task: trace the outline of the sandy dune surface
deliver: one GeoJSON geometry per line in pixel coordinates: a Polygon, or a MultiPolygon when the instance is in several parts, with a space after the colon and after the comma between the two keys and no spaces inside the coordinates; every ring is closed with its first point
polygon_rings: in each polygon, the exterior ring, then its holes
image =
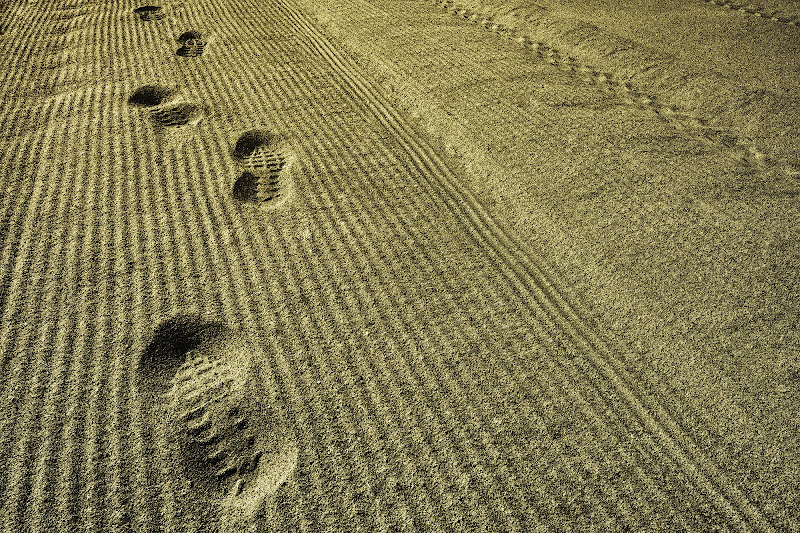
{"type": "Polygon", "coordinates": [[[307,0],[193,0],[160,4],[56,1],[0,3],[0,414],[0,529],[7,531],[769,531],[796,528],[800,457],[797,453],[797,247],[796,15],[791,6],[731,6],[686,1],[661,9],[631,1],[610,10],[599,2],[517,4],[307,0]],[[771,60],[758,62],[756,50],[736,51],[725,69],[714,63],[740,31],[752,36],[771,60]],[[699,18],[703,31],[681,33],[664,22],[699,18]],[[668,52],[679,41],[697,52],[668,52]]]}

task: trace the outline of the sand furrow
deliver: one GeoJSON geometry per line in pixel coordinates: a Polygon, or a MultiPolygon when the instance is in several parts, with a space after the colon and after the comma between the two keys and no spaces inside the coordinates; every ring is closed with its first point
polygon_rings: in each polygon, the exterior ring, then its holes
{"type": "MultiPolygon", "coordinates": [[[[96,330],[95,320],[96,300],[86,298],[86,289],[92,287],[96,270],[86,266],[92,264],[94,256],[93,234],[96,199],[93,193],[96,185],[77,177],[88,174],[88,164],[80,154],[90,150],[90,135],[82,135],[80,143],[85,143],[82,150],[71,151],[69,171],[63,173],[67,181],[73,188],[72,195],[64,194],[72,208],[80,207],[77,216],[67,218],[63,221],[70,230],[68,241],[69,247],[60,266],[63,270],[60,282],[64,284],[64,304],[70,303],[72,307],[59,325],[64,334],[74,339],[73,345],[64,347],[72,363],[69,375],[68,396],[64,402],[64,415],[66,419],[61,438],[58,456],[58,488],[55,496],[58,508],[58,523],[63,530],[81,530],[80,516],[83,505],[81,498],[81,489],[86,479],[84,447],[87,428],[87,415],[85,408],[89,394],[90,365],[94,334],[96,330]]],[[[83,123],[83,132],[89,131],[88,125],[83,123]]]]}
{"type": "MultiPolygon", "coordinates": [[[[325,149],[336,162],[335,154],[347,154],[349,149],[347,136],[338,139],[333,132],[326,128],[318,129],[318,134],[328,134],[324,136],[334,139],[335,144],[326,145],[325,149]]],[[[348,314],[352,316],[358,316],[371,307],[370,302],[376,302],[375,294],[383,291],[389,285],[383,280],[378,290],[372,289],[371,293],[359,298],[359,302],[348,314]]],[[[331,177],[345,175],[348,168],[354,168],[359,165],[354,161],[345,161],[334,166],[333,161],[325,166],[327,172],[331,177]]],[[[348,257],[364,257],[364,249],[362,248],[344,254],[335,259],[336,263],[344,265],[349,264],[348,257]]],[[[344,243],[350,242],[357,243],[359,238],[354,236],[351,229],[347,234],[337,236],[335,232],[330,238],[333,242],[344,243]]],[[[362,294],[362,292],[353,290],[359,285],[353,281],[348,282],[346,277],[343,286],[350,287],[351,293],[362,294]]],[[[334,192],[329,192],[326,197],[319,200],[322,204],[329,204],[333,202],[334,192]]],[[[329,230],[338,229],[341,225],[333,220],[324,224],[329,230]]],[[[353,267],[348,268],[354,272],[363,271],[362,266],[353,267]]],[[[367,267],[367,272],[374,272],[376,266],[367,267]]],[[[315,110],[311,109],[317,113],[324,114],[324,109],[315,110]]],[[[356,211],[361,211],[364,207],[356,205],[356,211]]],[[[332,249],[338,249],[343,245],[336,245],[332,249]]],[[[338,271],[338,276],[342,275],[343,271],[338,271]]],[[[340,137],[345,132],[341,132],[337,135],[340,137]]],[[[363,234],[363,228],[358,233],[363,234]]],[[[346,186],[341,187],[346,190],[346,186]]],[[[362,329],[363,326],[356,329],[362,329]]]]}
{"type": "MultiPolygon", "coordinates": [[[[8,177],[2,200],[2,217],[0,221],[0,236],[2,236],[2,248],[0,252],[0,309],[7,309],[6,305],[13,281],[11,265],[16,261],[22,242],[20,238],[24,229],[17,223],[22,219],[30,206],[29,201],[39,190],[37,179],[31,179],[34,170],[24,171],[29,165],[34,166],[38,150],[37,139],[40,143],[42,138],[32,135],[18,137],[3,147],[4,158],[2,170],[8,177]]],[[[7,375],[7,365],[10,364],[12,354],[0,353],[0,374],[7,375]]]]}
{"type": "MultiPolygon", "coordinates": [[[[673,421],[666,416],[666,412],[661,409],[655,412],[662,417],[658,422],[644,408],[640,402],[641,391],[635,394],[628,388],[630,384],[622,382],[618,373],[610,376],[625,392],[624,396],[631,406],[644,420],[649,430],[654,432],[662,440],[668,449],[695,480],[732,520],[750,519],[762,527],[769,527],[761,512],[749,503],[744,495],[726,481],[710,481],[708,475],[718,479],[722,476],[711,463],[705,460],[696,463],[686,455],[686,449],[682,449],[675,444],[674,437],[666,432],[662,424],[666,423],[672,431],[677,431],[673,421]]],[[[504,243],[510,243],[509,238],[492,222],[478,203],[467,191],[460,191],[446,181],[440,184],[445,186],[448,193],[459,199],[469,210],[464,214],[471,218],[475,228],[482,229],[487,226],[491,233],[485,232],[479,237],[486,240],[485,244],[502,253],[501,258],[510,263],[509,251],[516,252],[515,260],[523,257],[530,263],[532,255],[520,251],[525,249],[520,243],[514,242],[515,248],[504,243]],[[502,241],[497,242],[499,236],[502,241]]],[[[588,330],[570,308],[569,312],[562,296],[546,285],[544,295],[558,302],[554,309],[551,301],[544,302],[557,314],[571,314],[569,328],[573,335],[586,335],[588,330]],[[580,334],[575,330],[576,324],[580,326],[580,334]]],[[[418,148],[417,154],[430,161],[437,173],[447,175],[445,167],[439,162],[431,159],[436,156],[430,152],[426,153],[418,148]]],[[[602,356],[608,357],[610,352],[606,349],[597,354],[595,364],[603,364],[602,356]]],[[[523,279],[537,279],[532,272],[516,272],[523,279]]],[[[375,105],[380,105],[382,113],[388,113],[385,105],[376,101],[375,105]]],[[[686,446],[685,435],[680,435],[681,443],[686,446]]],[[[334,65],[339,58],[329,55],[334,65]]],[[[370,99],[370,93],[363,93],[365,100],[370,99]]],[[[359,78],[355,83],[364,83],[359,78]]],[[[454,204],[454,209],[459,209],[458,204],[454,204]]],[[[593,352],[598,347],[592,346],[593,352]]],[[[561,327],[568,326],[562,322],[561,327]]],[[[392,122],[397,122],[392,116],[392,122]]]]}
{"type": "MultiPolygon", "coordinates": [[[[22,222],[20,240],[26,244],[8,267],[12,273],[7,305],[3,314],[3,331],[0,349],[4,362],[6,380],[2,398],[9,403],[3,405],[4,413],[8,413],[0,425],[0,447],[9,452],[5,482],[4,521],[8,530],[19,526],[32,481],[28,467],[31,452],[29,448],[40,417],[39,409],[43,400],[49,354],[41,350],[34,352],[31,347],[41,343],[43,332],[32,328],[32,324],[43,323],[46,328],[54,329],[55,322],[49,313],[57,310],[54,306],[41,308],[35,291],[46,283],[47,277],[56,266],[49,262],[48,246],[52,242],[47,238],[35,238],[37,230],[44,229],[47,235],[48,207],[61,205],[58,199],[59,188],[64,186],[64,165],[56,168],[56,178],[51,178],[44,171],[52,169],[39,167],[33,199],[22,222]],[[16,324],[12,318],[23,319],[28,327],[10,327],[16,324]]],[[[52,300],[56,295],[51,291],[46,297],[52,300]]]]}
{"type": "MultiPolygon", "coordinates": [[[[87,171],[76,158],[77,151],[72,153],[65,166],[57,175],[64,177],[63,188],[58,195],[59,201],[48,216],[53,222],[53,227],[46,231],[54,236],[54,245],[49,247],[46,253],[54,262],[41,289],[43,297],[37,297],[43,308],[58,314],[46,320],[53,324],[54,348],[53,361],[47,365],[52,374],[52,392],[45,400],[42,433],[37,440],[40,445],[34,456],[38,459],[31,497],[32,501],[27,507],[34,513],[30,519],[31,529],[35,531],[51,530],[57,513],[64,510],[63,501],[64,487],[60,485],[51,486],[58,476],[55,470],[63,472],[59,464],[63,456],[57,453],[60,438],[72,425],[69,415],[75,415],[75,405],[63,405],[63,396],[67,387],[67,379],[76,373],[75,360],[82,364],[82,354],[75,353],[72,343],[79,317],[68,308],[66,303],[71,301],[81,273],[85,271],[80,263],[82,243],[80,225],[69,222],[77,216],[83,216],[86,208],[81,206],[86,193],[86,183],[82,180],[77,180],[73,178],[87,171]],[[50,507],[57,499],[60,505],[58,510],[50,507]]],[[[69,519],[61,515],[56,519],[65,526],[69,519]]],[[[48,341],[43,339],[38,345],[44,344],[48,341]]],[[[67,455],[67,461],[73,459],[67,455]]]]}
{"type": "MultiPolygon", "coordinates": [[[[401,303],[402,304],[393,303],[395,304],[390,304],[384,307],[392,309],[393,308],[403,308],[407,307],[405,305],[401,303]]],[[[360,208],[356,210],[359,212],[364,212],[363,208],[360,208]]],[[[419,320],[419,323],[424,323],[424,320],[419,320]]],[[[419,265],[419,261],[416,261],[415,264],[419,265]]],[[[358,256],[360,254],[353,254],[354,256],[358,256]]],[[[362,254],[363,256],[363,252],[362,250],[362,254]]]]}
{"type": "MultiPolygon", "coordinates": [[[[356,290],[359,284],[354,275],[362,270],[357,267],[353,268],[346,259],[348,253],[338,257],[338,264],[345,268],[337,269],[335,279],[353,295],[361,296],[356,299],[352,297],[339,299],[335,316],[344,316],[357,317],[362,316],[369,307],[369,302],[375,302],[374,295],[363,295],[363,290],[356,290]]],[[[368,335],[370,331],[369,322],[358,321],[354,324],[342,324],[340,318],[338,332],[334,321],[333,327],[327,327],[331,335],[340,336],[348,331],[357,338],[362,335],[368,335]]],[[[334,279],[332,275],[323,271],[310,279],[316,283],[309,290],[310,299],[315,294],[325,294],[335,298],[336,291],[331,289],[324,292],[319,284],[321,280],[327,280],[334,279]]],[[[430,457],[432,452],[427,445],[415,442],[418,451],[412,452],[411,457],[416,457],[424,464],[430,464],[434,462],[430,457]]],[[[314,225],[318,227],[327,227],[327,231],[334,231],[332,239],[335,242],[343,242],[351,239],[336,233],[335,221],[325,221],[314,225]]],[[[385,399],[387,395],[397,397],[397,384],[390,382],[388,388],[389,392],[384,392],[379,396],[385,399]]],[[[424,520],[427,512],[416,512],[414,520],[424,520]]],[[[407,472],[411,463],[406,455],[402,468],[407,472]]],[[[309,262],[306,267],[311,272],[315,272],[318,267],[312,266],[308,258],[303,259],[309,262]]],[[[364,365],[354,360],[349,364],[356,368],[360,368],[364,365]]],[[[434,474],[434,482],[438,487],[444,482],[434,474]]],[[[424,501],[427,497],[421,495],[423,501],[417,505],[429,506],[432,504],[424,501]]],[[[371,374],[375,371],[361,370],[359,374],[364,375],[365,372],[371,374]]],[[[315,302],[314,308],[322,304],[322,302],[315,302]]],[[[380,407],[376,406],[376,413],[382,411],[380,407]]],[[[421,477],[420,474],[413,475],[412,479],[421,477]]],[[[367,382],[373,382],[373,378],[369,378],[367,382]]],[[[365,337],[363,342],[370,342],[365,337]]],[[[368,402],[361,405],[372,405],[368,402]]],[[[332,313],[325,313],[327,317],[332,313]]],[[[390,442],[396,440],[389,438],[390,442]]],[[[441,502],[436,505],[441,507],[441,502]]],[[[349,341],[348,346],[353,342],[349,341]]],[[[346,360],[350,360],[349,356],[346,360]]]]}
{"type": "MultiPolygon", "coordinates": [[[[382,304],[375,309],[406,309],[411,306],[405,302],[400,302],[391,297],[387,302],[383,293],[392,286],[389,280],[396,280],[400,279],[397,272],[377,273],[386,269],[384,265],[378,266],[373,262],[369,265],[350,267],[354,271],[363,271],[370,274],[368,278],[377,280],[377,287],[369,290],[368,294],[361,299],[361,309],[368,309],[374,305],[370,302],[376,302],[382,304]]],[[[379,314],[376,318],[382,323],[393,325],[394,335],[406,336],[407,332],[414,331],[409,323],[398,316],[383,316],[379,314]]],[[[368,257],[372,255],[363,246],[353,252],[348,253],[336,260],[338,264],[348,264],[347,257],[368,257]]],[[[345,143],[339,146],[334,145],[330,153],[347,154],[352,145],[346,135],[340,135],[337,141],[345,143]]],[[[366,226],[375,227],[375,221],[367,225],[359,220],[351,223],[358,235],[364,235],[367,231],[366,226]]],[[[342,242],[351,242],[355,244],[364,239],[351,234],[333,239],[342,242]]],[[[386,257],[388,250],[382,248],[374,237],[370,246],[377,249],[379,257],[386,257]]],[[[341,170],[360,166],[355,160],[345,162],[339,173],[334,171],[333,175],[342,175],[341,170]]],[[[364,214],[369,210],[363,205],[356,204],[351,212],[364,214]]],[[[381,212],[373,220],[384,220],[389,216],[387,212],[381,212]]],[[[332,194],[328,201],[341,210],[341,207],[332,194]]],[[[469,459],[462,459],[464,465],[474,461],[474,456],[469,459]]],[[[343,189],[353,188],[348,184],[338,184],[343,189]]],[[[436,346],[433,351],[438,352],[442,350],[442,346],[436,346]]],[[[434,413],[430,413],[425,419],[429,421],[434,413]]],[[[423,320],[417,320],[415,324],[424,324],[423,320]]],[[[414,261],[418,267],[422,267],[419,261],[414,261]]],[[[443,457],[449,457],[451,453],[445,453],[443,457]]],[[[355,309],[354,315],[359,315],[355,309]]],[[[438,433],[433,428],[432,433],[438,433]]],[[[435,401],[430,404],[438,405],[435,401]]],[[[352,197],[357,198],[359,194],[352,197]]]]}
{"type": "MultiPolygon", "coordinates": [[[[150,257],[155,253],[163,262],[148,271],[148,292],[153,300],[149,307],[154,310],[152,316],[162,317],[180,310],[182,298],[176,287],[178,265],[171,262],[183,255],[174,242],[186,231],[193,236],[196,231],[193,221],[181,219],[185,211],[179,208],[164,213],[163,209],[154,211],[151,206],[150,212],[160,212],[164,215],[158,219],[151,217],[142,221],[141,231],[146,235],[144,242],[159,243],[159,250],[144,251],[144,257],[150,257]]],[[[163,413],[160,404],[166,401],[165,396],[148,390],[150,397],[145,413],[150,423],[154,421],[153,436],[156,446],[157,460],[153,465],[160,495],[160,506],[157,521],[167,530],[195,531],[197,527],[194,517],[184,515],[181,507],[185,481],[180,474],[180,459],[172,441],[168,426],[171,422],[163,413]]],[[[174,153],[161,153],[160,146],[151,144],[142,138],[142,145],[147,147],[153,166],[153,172],[149,174],[139,198],[140,205],[145,206],[158,202],[168,206],[176,188],[171,181],[177,178],[180,165],[174,153]]],[[[191,256],[206,262],[209,254],[200,246],[193,246],[191,256]]],[[[216,299],[204,294],[205,307],[217,312],[216,299]]],[[[196,270],[187,270],[188,278],[196,270]]],[[[152,128],[142,133],[152,134],[152,128]]]]}
{"type": "Polygon", "coordinates": [[[109,454],[111,461],[108,483],[109,488],[104,505],[111,509],[107,523],[109,528],[115,531],[129,530],[135,519],[136,512],[129,491],[136,469],[136,463],[141,457],[130,454],[134,444],[129,440],[133,433],[131,426],[133,417],[128,408],[130,378],[127,374],[126,354],[123,348],[130,335],[130,312],[123,313],[128,286],[119,286],[117,272],[126,266],[126,223],[115,215],[125,208],[123,201],[123,188],[120,178],[125,173],[125,150],[115,141],[113,132],[121,130],[120,117],[114,113],[117,102],[125,101],[124,87],[115,86],[111,95],[105,99],[101,129],[108,137],[99,136],[100,146],[112,146],[98,162],[97,175],[102,176],[103,191],[99,201],[104,208],[99,223],[100,258],[99,265],[104,271],[98,288],[100,292],[110,295],[108,308],[103,312],[103,316],[108,317],[106,327],[109,331],[105,345],[115,347],[105,353],[110,360],[111,374],[109,382],[110,392],[110,424],[109,454]]]}
{"type": "MultiPolygon", "coordinates": [[[[88,8],[81,19],[59,19],[56,1],[26,12],[32,29],[14,28],[15,39],[38,46],[35,53],[3,44],[4,62],[24,73],[7,92],[51,91],[65,81],[78,85],[54,96],[20,98],[3,110],[7,168],[21,176],[2,200],[3,233],[0,280],[7,280],[0,339],[3,374],[0,395],[0,451],[11,458],[4,468],[4,530],[220,531],[250,529],[316,531],[610,529],[770,529],[760,510],[699,453],[683,429],[622,367],[622,349],[588,326],[589,317],[544,259],[504,231],[353,60],[333,44],[291,2],[201,1],[164,6],[164,19],[143,20],[130,4],[88,8]],[[237,397],[225,388],[246,371],[222,341],[207,341],[221,360],[178,372],[187,382],[173,390],[155,383],[175,371],[194,348],[191,334],[216,336],[206,318],[229,324],[253,344],[230,342],[263,368],[257,378],[289,423],[285,433],[297,433],[297,469],[259,499],[255,514],[229,512],[223,490],[237,496],[242,484],[209,490],[197,474],[216,462],[194,464],[180,439],[215,422],[177,420],[173,404],[213,414],[216,406],[237,397]],[[235,198],[235,185],[261,150],[279,152],[287,164],[274,172],[283,203],[257,204],[235,198]],[[173,87],[168,98],[198,105],[199,121],[169,127],[151,119],[153,106],[131,106],[127,100],[147,83],[173,87]],[[164,349],[171,369],[162,376],[146,364],[154,332],[173,316],[189,316],[189,332],[164,349]],[[41,53],[79,53],[75,63],[40,77],[33,65],[41,53]],[[178,36],[194,29],[206,38],[202,55],[178,54],[178,36]],[[107,80],[92,78],[117,69],[107,80]]],[[[370,16],[387,16],[376,6],[370,16]]]]}

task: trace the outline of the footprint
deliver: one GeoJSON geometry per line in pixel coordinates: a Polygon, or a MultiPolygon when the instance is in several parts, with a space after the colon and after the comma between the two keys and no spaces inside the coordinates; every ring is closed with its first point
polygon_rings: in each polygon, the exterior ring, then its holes
{"type": "Polygon", "coordinates": [[[206,43],[202,39],[202,35],[198,32],[193,30],[184,33],[177,39],[181,46],[177,51],[177,55],[184,57],[196,57],[202,55],[206,43]]]}
{"type": "Polygon", "coordinates": [[[202,517],[218,524],[220,531],[232,530],[254,520],[293,471],[297,460],[297,449],[294,436],[270,401],[272,392],[258,367],[266,359],[256,346],[223,324],[206,321],[195,315],[179,315],[161,324],[155,332],[140,361],[138,372],[142,393],[151,405],[151,423],[156,424],[157,417],[165,417],[168,446],[173,446],[182,464],[176,470],[191,489],[187,497],[194,502],[184,505],[206,516],[202,517]]]}
{"type": "Polygon", "coordinates": [[[161,125],[167,127],[183,126],[189,124],[196,124],[202,117],[202,111],[200,107],[191,103],[182,102],[173,105],[159,106],[155,107],[151,112],[152,117],[161,125]]]}
{"type": "Polygon", "coordinates": [[[160,125],[166,127],[178,127],[199,122],[203,115],[201,107],[192,103],[175,101],[176,91],[167,87],[156,85],[146,85],[136,90],[128,99],[128,103],[133,106],[149,108],[152,118],[160,125]]]}
{"type": "Polygon", "coordinates": [[[140,19],[146,21],[151,21],[163,19],[165,15],[164,14],[162,8],[159,6],[148,5],[139,7],[133,10],[135,14],[139,15],[140,19]]]}
{"type": "Polygon", "coordinates": [[[289,172],[291,164],[290,152],[285,146],[283,139],[264,130],[252,130],[241,134],[233,150],[232,155],[238,162],[242,170],[233,187],[232,195],[236,200],[261,206],[276,206],[285,201],[289,194],[291,182],[289,172]]]}

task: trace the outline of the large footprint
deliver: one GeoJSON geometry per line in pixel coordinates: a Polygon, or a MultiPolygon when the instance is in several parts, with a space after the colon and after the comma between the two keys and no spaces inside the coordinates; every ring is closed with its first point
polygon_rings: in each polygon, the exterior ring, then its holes
{"type": "Polygon", "coordinates": [[[258,369],[265,359],[258,348],[248,340],[222,324],[205,321],[194,315],[182,315],[164,322],[155,332],[140,362],[139,374],[144,394],[149,400],[151,417],[166,416],[167,442],[179,456],[180,472],[191,489],[188,507],[200,509],[202,522],[211,530],[225,531],[244,530],[272,500],[273,496],[294,469],[297,459],[296,440],[272,402],[267,380],[258,369]]]}

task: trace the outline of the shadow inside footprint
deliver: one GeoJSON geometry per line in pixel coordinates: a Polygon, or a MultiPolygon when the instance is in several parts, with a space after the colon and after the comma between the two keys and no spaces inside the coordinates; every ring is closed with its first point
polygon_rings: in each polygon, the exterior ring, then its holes
{"type": "Polygon", "coordinates": [[[152,107],[161,105],[167,101],[174,94],[174,90],[163,86],[155,85],[146,85],[139,88],[128,98],[128,104],[141,107],[152,107]]]}
{"type": "Polygon", "coordinates": [[[243,162],[244,159],[252,155],[257,148],[270,145],[275,138],[275,135],[265,130],[257,129],[248,131],[240,135],[234,147],[232,154],[233,157],[243,162]]]}
{"type": "Polygon", "coordinates": [[[198,315],[187,314],[176,316],[163,322],[153,333],[150,341],[140,360],[139,372],[151,389],[166,387],[179,368],[185,361],[187,354],[215,335],[219,334],[225,330],[223,324],[204,320],[198,315]]]}
{"type": "Polygon", "coordinates": [[[182,474],[191,487],[191,501],[185,506],[205,515],[204,520],[219,524],[220,531],[232,530],[251,520],[270,500],[295,467],[297,451],[293,433],[286,425],[280,412],[275,408],[268,378],[259,369],[267,359],[259,348],[245,337],[217,322],[206,321],[195,315],[180,315],[165,322],[157,328],[141,358],[138,372],[143,391],[152,404],[151,417],[165,416],[167,431],[167,445],[173,445],[180,458],[182,474]]]}
{"type": "Polygon", "coordinates": [[[202,35],[198,32],[193,30],[184,33],[177,39],[181,46],[177,51],[177,55],[184,57],[196,57],[202,55],[206,43],[202,39],[202,35]]]}

